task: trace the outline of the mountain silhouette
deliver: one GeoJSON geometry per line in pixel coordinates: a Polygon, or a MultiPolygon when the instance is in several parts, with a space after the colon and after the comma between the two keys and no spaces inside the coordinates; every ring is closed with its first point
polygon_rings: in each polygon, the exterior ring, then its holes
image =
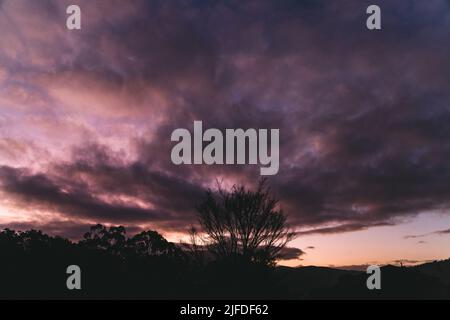
{"type": "Polygon", "coordinates": [[[293,298],[320,299],[450,299],[450,259],[409,267],[400,267],[391,265],[381,266],[381,290],[369,290],[365,284],[369,276],[366,272],[319,267],[279,268],[278,272],[282,274],[283,283],[293,298]]]}

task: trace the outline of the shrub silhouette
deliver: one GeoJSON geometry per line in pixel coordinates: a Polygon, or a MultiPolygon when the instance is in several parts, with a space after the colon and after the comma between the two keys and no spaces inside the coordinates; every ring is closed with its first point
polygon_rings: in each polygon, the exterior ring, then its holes
{"type": "Polygon", "coordinates": [[[242,186],[233,186],[231,191],[226,191],[219,185],[217,192],[208,191],[204,200],[197,207],[199,223],[206,234],[205,242],[209,251],[217,258],[221,260],[237,259],[259,264],[270,266],[274,265],[282,249],[293,239],[295,234],[289,230],[284,213],[277,208],[278,200],[272,197],[266,185],[266,180],[261,180],[256,191],[251,191],[242,186]]]}

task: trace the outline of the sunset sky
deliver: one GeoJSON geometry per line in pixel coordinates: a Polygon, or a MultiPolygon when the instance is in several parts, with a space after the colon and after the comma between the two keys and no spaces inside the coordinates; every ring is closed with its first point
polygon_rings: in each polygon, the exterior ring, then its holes
{"type": "Polygon", "coordinates": [[[173,242],[183,240],[188,227],[195,222],[195,207],[207,188],[214,187],[218,178],[226,186],[237,184],[255,186],[260,178],[259,165],[173,165],[170,158],[172,131],[178,128],[192,129],[193,120],[201,120],[205,128],[280,128],[280,166],[278,174],[268,179],[270,186],[299,236],[290,245],[292,254],[300,257],[282,262],[289,265],[347,266],[404,262],[412,263],[450,258],[450,0],[402,1],[235,0],[227,1],[188,0],[172,1],[114,0],[0,0],[0,227],[19,230],[40,229],[47,233],[77,239],[93,224],[125,225],[131,234],[143,229],[156,229],[173,242]],[[382,9],[382,30],[371,31],[366,28],[366,7],[377,3],[382,9]],[[66,27],[66,7],[77,3],[82,9],[82,29],[69,31],[66,27]]]}

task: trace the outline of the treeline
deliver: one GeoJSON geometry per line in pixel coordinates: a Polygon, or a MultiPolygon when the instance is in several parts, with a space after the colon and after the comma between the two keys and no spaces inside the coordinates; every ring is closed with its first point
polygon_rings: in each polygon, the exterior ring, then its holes
{"type": "Polygon", "coordinates": [[[271,196],[264,179],[255,190],[249,190],[243,186],[234,186],[228,191],[221,188],[207,191],[203,200],[197,207],[198,229],[192,228],[191,243],[183,246],[170,243],[155,231],[145,231],[128,238],[124,227],[106,227],[100,224],[90,228],[79,242],[75,242],[59,237],[51,237],[39,231],[16,232],[6,229],[0,233],[0,297],[8,298],[150,298],[281,298],[286,291],[278,285],[275,274],[275,264],[285,246],[296,235],[288,228],[285,214],[278,207],[278,200],[271,196]],[[81,290],[67,290],[67,267],[73,265],[81,267],[81,290]]]}
{"type": "Polygon", "coordinates": [[[21,298],[116,298],[120,299],[137,298],[162,299],[203,298],[279,298],[283,291],[277,284],[273,268],[264,264],[252,262],[240,256],[216,259],[209,255],[206,248],[193,250],[188,246],[183,247],[169,242],[156,231],[144,231],[132,237],[127,237],[125,228],[96,225],[89,230],[80,241],[75,242],[59,237],[53,237],[36,230],[18,232],[7,229],[0,232],[0,299],[21,298]],[[69,265],[78,265],[81,270],[81,290],[69,290],[65,284],[69,276],[66,272],[69,265]],[[199,259],[198,254],[204,257],[199,259]]]}

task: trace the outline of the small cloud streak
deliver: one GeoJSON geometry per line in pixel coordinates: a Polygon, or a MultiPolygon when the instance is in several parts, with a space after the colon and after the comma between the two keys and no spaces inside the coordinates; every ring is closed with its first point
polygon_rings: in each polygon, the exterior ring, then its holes
{"type": "Polygon", "coordinates": [[[279,255],[279,259],[282,260],[289,260],[300,259],[303,255],[307,254],[304,251],[298,248],[290,247],[286,247],[282,249],[279,255]]]}
{"type": "Polygon", "coordinates": [[[424,234],[412,235],[408,235],[404,236],[404,239],[415,239],[419,238],[428,237],[434,235],[445,235],[450,234],[450,229],[445,229],[443,230],[439,230],[432,232],[424,234]]]}
{"type": "Polygon", "coordinates": [[[309,230],[296,232],[298,236],[303,236],[315,234],[335,234],[339,233],[348,232],[359,231],[368,229],[369,227],[392,226],[393,224],[392,223],[384,222],[379,222],[381,223],[363,224],[345,224],[337,226],[320,228],[309,230]]]}

